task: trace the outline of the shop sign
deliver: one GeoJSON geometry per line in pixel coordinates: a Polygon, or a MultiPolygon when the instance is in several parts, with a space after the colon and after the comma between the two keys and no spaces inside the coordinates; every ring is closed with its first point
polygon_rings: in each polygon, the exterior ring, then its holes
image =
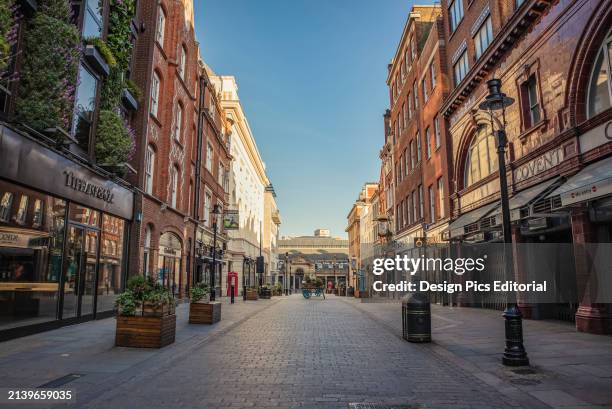
{"type": "Polygon", "coordinates": [[[0,130],[0,151],[2,155],[0,162],[0,176],[7,179],[58,197],[71,200],[83,205],[129,220],[133,218],[133,205],[134,195],[132,191],[123,186],[116,183],[91,169],[76,162],[56,152],[51,150],[29,138],[19,134],[4,125],[0,130]]]}
{"type": "Polygon", "coordinates": [[[562,147],[559,147],[544,154],[516,168],[514,172],[514,181],[517,183],[528,179],[555,167],[563,161],[564,157],[564,151],[562,147]]]}
{"type": "Polygon", "coordinates": [[[104,201],[110,204],[114,203],[113,202],[114,195],[111,190],[112,189],[105,188],[97,184],[90,182],[85,179],[81,178],[76,175],[71,171],[64,171],[65,178],[65,182],[66,186],[72,189],[86,194],[90,196],[104,201]]]}
{"type": "Polygon", "coordinates": [[[612,141],[612,121],[608,121],[608,122],[598,126],[586,132],[579,137],[580,152],[585,153],[595,148],[610,142],[612,141]]]}
{"type": "Polygon", "coordinates": [[[561,194],[560,196],[562,205],[565,206],[576,203],[590,200],[607,195],[612,194],[612,178],[609,178],[600,180],[587,185],[561,194]]]}
{"type": "Polygon", "coordinates": [[[225,230],[238,230],[239,228],[239,211],[237,210],[225,210],[224,214],[223,215],[223,225],[225,230]]]}
{"type": "Polygon", "coordinates": [[[35,248],[48,246],[48,237],[44,235],[30,234],[26,234],[18,231],[4,230],[0,230],[0,246],[4,247],[25,248],[35,248]]]}

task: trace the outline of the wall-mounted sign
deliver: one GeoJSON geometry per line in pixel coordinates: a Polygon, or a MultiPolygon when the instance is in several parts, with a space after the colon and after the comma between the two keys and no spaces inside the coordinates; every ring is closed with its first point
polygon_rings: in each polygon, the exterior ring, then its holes
{"type": "Polygon", "coordinates": [[[132,220],[134,195],[131,190],[105,177],[99,173],[60,154],[25,136],[19,134],[6,126],[0,126],[0,151],[2,155],[0,162],[0,176],[35,189],[97,209],[128,220],[132,220]]]}
{"type": "Polygon", "coordinates": [[[560,195],[562,205],[565,206],[572,204],[590,200],[607,195],[612,194],[612,178],[608,178],[602,180],[596,181],[580,188],[565,192],[560,195]]]}
{"type": "Polygon", "coordinates": [[[528,179],[541,173],[553,168],[561,163],[564,158],[564,150],[562,146],[553,150],[549,151],[538,157],[516,168],[514,172],[514,179],[517,183],[528,179]]]}
{"type": "Polygon", "coordinates": [[[225,210],[224,214],[223,215],[223,225],[226,230],[238,230],[239,228],[239,211],[237,210],[225,210]]]}
{"type": "Polygon", "coordinates": [[[579,136],[580,153],[585,153],[595,148],[610,142],[612,141],[612,121],[608,121],[608,122],[598,126],[590,130],[579,136]]]}

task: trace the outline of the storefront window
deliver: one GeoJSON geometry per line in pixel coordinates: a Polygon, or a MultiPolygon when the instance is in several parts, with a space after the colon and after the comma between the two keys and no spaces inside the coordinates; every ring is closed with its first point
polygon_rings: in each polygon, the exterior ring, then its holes
{"type": "Polygon", "coordinates": [[[180,239],[172,233],[163,233],[160,238],[158,266],[158,281],[167,288],[171,290],[175,295],[180,291],[180,284],[182,253],[182,245],[180,239]]]}
{"type": "Polygon", "coordinates": [[[26,325],[55,320],[57,308],[63,239],[66,211],[66,203],[62,200],[5,182],[0,180],[0,214],[2,218],[0,222],[0,330],[26,325]],[[13,197],[20,197],[19,203],[14,203],[13,197]]]}
{"type": "Polygon", "coordinates": [[[121,292],[124,263],[124,255],[123,251],[125,222],[121,219],[104,214],[102,220],[102,240],[105,244],[102,249],[100,257],[99,274],[97,295],[98,299],[97,304],[97,312],[113,310],[116,296],[121,292]]]}

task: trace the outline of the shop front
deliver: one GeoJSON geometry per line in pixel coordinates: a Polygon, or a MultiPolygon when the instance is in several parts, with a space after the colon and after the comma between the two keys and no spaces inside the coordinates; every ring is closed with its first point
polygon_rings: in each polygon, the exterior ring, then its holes
{"type": "Polygon", "coordinates": [[[0,164],[0,339],[7,339],[73,322],[96,318],[112,313],[116,296],[124,286],[127,259],[126,255],[127,227],[132,216],[133,194],[130,190],[106,178],[100,173],[78,163],[26,136],[4,126],[0,130],[0,153],[2,157],[0,164]]]}

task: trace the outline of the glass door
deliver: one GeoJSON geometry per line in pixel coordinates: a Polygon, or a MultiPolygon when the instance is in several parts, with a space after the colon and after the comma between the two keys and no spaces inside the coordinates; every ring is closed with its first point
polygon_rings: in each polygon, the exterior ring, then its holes
{"type": "Polygon", "coordinates": [[[98,231],[85,228],[80,226],[70,225],[68,231],[68,238],[66,246],[64,274],[63,302],[62,319],[73,318],[93,314],[94,310],[94,300],[96,276],[97,267],[98,231]]]}

